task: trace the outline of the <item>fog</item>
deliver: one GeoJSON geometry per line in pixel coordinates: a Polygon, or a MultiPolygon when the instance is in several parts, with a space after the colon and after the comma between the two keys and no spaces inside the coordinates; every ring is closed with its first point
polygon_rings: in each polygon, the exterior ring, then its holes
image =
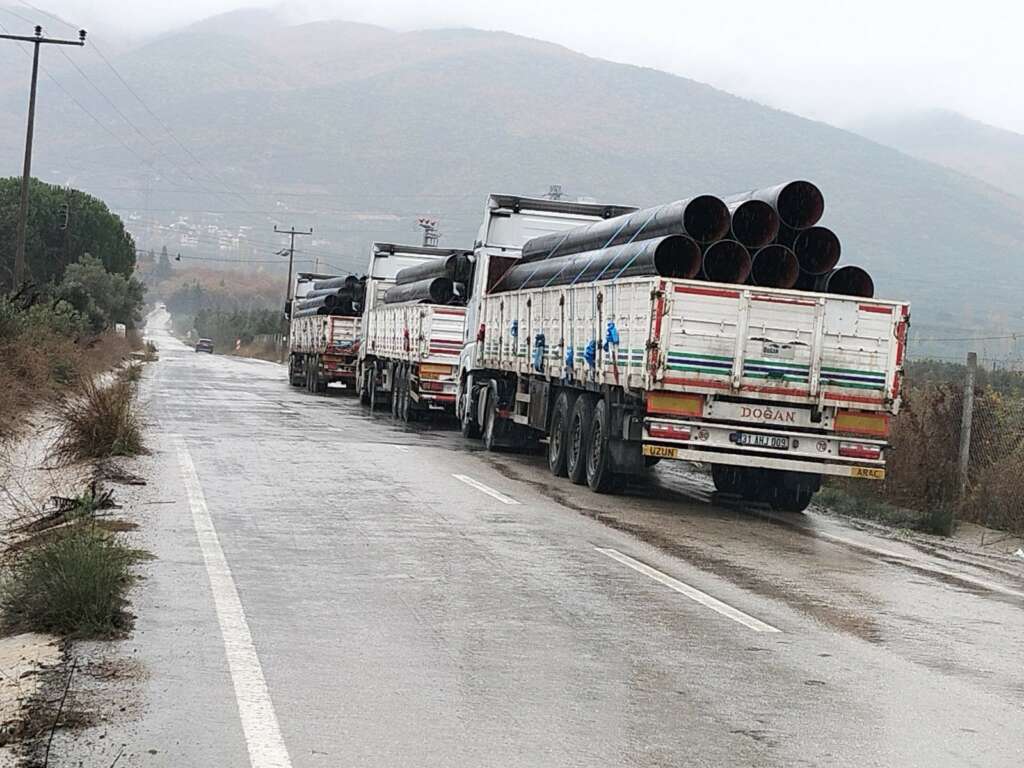
{"type": "Polygon", "coordinates": [[[1016,86],[1017,73],[1024,71],[1024,47],[1019,44],[1020,29],[1024,26],[1024,5],[982,0],[966,5],[945,0],[863,0],[853,3],[740,0],[724,3],[582,0],[491,4],[468,0],[427,3],[410,0],[299,0],[283,4],[241,0],[179,0],[175,2],[127,2],[123,0],[54,0],[29,3],[18,0],[2,0],[23,16],[41,18],[29,5],[44,8],[109,39],[112,35],[142,38],[222,12],[253,6],[277,7],[285,24],[340,17],[400,29],[464,26],[507,31],[559,43],[592,56],[661,69],[712,84],[727,91],[812,118],[840,125],[877,113],[888,114],[935,107],[956,110],[982,121],[1024,133],[1024,102],[1016,86]]]}

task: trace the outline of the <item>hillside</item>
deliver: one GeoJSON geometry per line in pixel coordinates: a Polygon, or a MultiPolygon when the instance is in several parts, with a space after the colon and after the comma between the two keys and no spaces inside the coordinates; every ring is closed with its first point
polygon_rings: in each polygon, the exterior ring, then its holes
{"type": "MultiPolygon", "coordinates": [[[[252,225],[261,243],[275,242],[270,222],[315,227],[322,249],[338,255],[329,260],[359,269],[371,239],[416,239],[415,215],[429,212],[441,219],[445,245],[472,244],[487,191],[539,194],[557,182],[569,193],[620,203],[651,204],[706,190],[723,194],[796,177],[809,177],[821,185],[829,202],[825,221],[844,238],[844,262],[862,264],[872,270],[881,294],[914,300],[916,327],[1021,327],[1018,281],[1024,274],[1024,203],[983,183],[842,130],[759,105],[684,78],[584,56],[554,45],[502,33],[458,29],[399,33],[364,25],[332,21],[284,28],[271,12],[242,11],[215,18],[149,42],[113,59],[118,69],[203,164],[195,165],[95,58],[82,58],[83,69],[154,142],[149,147],[111,113],[110,107],[73,72],[60,75],[80,101],[137,151],[134,157],[51,86],[41,88],[36,169],[52,181],[75,175],[76,184],[106,197],[115,208],[137,212],[136,231],[150,218],[161,220],[159,236],[179,214],[198,209],[225,211],[222,219],[252,225]],[[153,161],[149,173],[138,157],[153,161]]],[[[0,132],[18,136],[23,118],[23,90],[0,90],[0,132]]],[[[21,142],[0,145],[0,169],[17,174],[21,142]]]]}
{"type": "Polygon", "coordinates": [[[977,178],[1014,195],[1024,198],[1024,135],[976,121],[955,112],[940,110],[930,110],[900,116],[878,117],[851,125],[850,129],[875,141],[895,148],[912,156],[938,164],[977,178]]]}

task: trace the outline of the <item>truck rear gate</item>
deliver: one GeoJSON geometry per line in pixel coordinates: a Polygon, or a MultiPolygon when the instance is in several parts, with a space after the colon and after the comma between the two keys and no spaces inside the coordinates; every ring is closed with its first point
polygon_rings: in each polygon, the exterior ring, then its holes
{"type": "Polygon", "coordinates": [[[625,437],[642,441],[645,455],[814,473],[876,478],[884,477],[884,451],[889,415],[898,411],[901,368],[908,321],[907,304],[786,290],[640,277],[611,282],[513,291],[483,297],[483,338],[480,367],[578,388],[614,387],[643,403],[643,422],[629,421],[625,437]]]}
{"type": "Polygon", "coordinates": [[[342,383],[354,390],[362,321],[360,317],[332,315],[314,315],[292,318],[290,325],[289,346],[289,379],[294,386],[304,386],[311,392],[324,392],[329,383],[342,383]]]}

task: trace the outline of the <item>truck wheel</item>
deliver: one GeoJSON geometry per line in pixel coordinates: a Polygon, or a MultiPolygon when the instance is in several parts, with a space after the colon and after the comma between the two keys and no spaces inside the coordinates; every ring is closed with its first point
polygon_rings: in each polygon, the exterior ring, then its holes
{"type": "Polygon", "coordinates": [[[618,488],[618,479],[614,471],[610,443],[610,423],[608,402],[602,398],[597,403],[594,409],[589,432],[586,468],[586,480],[589,487],[597,493],[608,493],[618,488]]]}
{"type": "Polygon", "coordinates": [[[414,407],[410,396],[411,382],[409,368],[405,367],[402,372],[401,379],[401,397],[399,411],[399,416],[402,421],[406,423],[410,423],[416,420],[417,413],[414,407]]]}
{"type": "Polygon", "coordinates": [[[721,493],[732,494],[743,494],[744,473],[743,468],[722,464],[711,464],[711,472],[714,485],[717,491],[721,493]]]}
{"type": "Polygon", "coordinates": [[[290,357],[289,362],[289,384],[294,387],[298,387],[302,385],[302,379],[301,375],[297,375],[295,371],[295,361],[294,357],[290,357]]]}
{"type": "Polygon", "coordinates": [[[396,420],[399,416],[399,410],[401,398],[401,366],[392,367],[392,390],[390,402],[390,415],[396,420]]]}
{"type": "Polygon", "coordinates": [[[486,397],[484,420],[482,431],[482,436],[485,449],[490,452],[497,451],[497,432],[499,428],[497,414],[498,392],[496,383],[492,381],[486,389],[481,392],[481,397],[486,397]]]}
{"type": "Polygon", "coordinates": [[[370,406],[370,393],[369,384],[368,384],[370,376],[368,372],[364,371],[359,386],[359,400],[362,405],[366,406],[370,406]]]}
{"type": "Polygon", "coordinates": [[[368,375],[369,380],[368,384],[369,392],[369,406],[371,413],[376,410],[381,403],[382,394],[377,379],[377,375],[376,368],[373,368],[368,375]]]}
{"type": "Polygon", "coordinates": [[[563,477],[567,476],[567,459],[568,431],[574,403],[572,393],[568,390],[562,390],[556,397],[549,430],[548,457],[549,469],[553,475],[563,477]]]}
{"type": "Polygon", "coordinates": [[[479,427],[474,417],[474,411],[471,391],[467,389],[462,394],[462,399],[460,419],[460,430],[463,437],[469,439],[474,439],[480,437],[480,432],[479,427]]]}
{"type": "Polygon", "coordinates": [[[589,395],[584,394],[579,396],[574,404],[567,434],[567,451],[566,455],[567,469],[567,475],[574,484],[581,485],[586,483],[586,468],[589,449],[589,439],[594,410],[593,398],[589,395]]]}
{"type": "Polygon", "coordinates": [[[795,488],[784,488],[779,490],[776,494],[771,504],[772,508],[778,511],[797,513],[803,513],[809,505],[815,493],[808,488],[799,487],[795,488]]]}

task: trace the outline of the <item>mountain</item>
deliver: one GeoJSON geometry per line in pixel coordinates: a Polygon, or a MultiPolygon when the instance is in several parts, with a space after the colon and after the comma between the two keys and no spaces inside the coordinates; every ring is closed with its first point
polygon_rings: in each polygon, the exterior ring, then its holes
{"type": "MultiPolygon", "coordinates": [[[[323,254],[328,265],[360,269],[371,239],[417,240],[416,215],[438,216],[445,245],[472,245],[487,191],[540,194],[556,182],[568,193],[610,202],[650,205],[704,192],[731,193],[795,178],[810,178],[825,191],[826,220],[843,238],[845,263],[859,263],[873,272],[880,296],[912,299],[916,329],[1022,327],[1019,280],[1024,276],[1024,202],[981,181],[839,129],[744,100],[686,78],[585,56],[552,44],[498,32],[458,29],[400,33],[362,24],[331,22],[287,26],[271,11],[242,11],[206,20],[111,57],[118,71],[155,114],[159,123],[87,47],[77,61],[90,79],[146,137],[142,139],[77,72],[64,70],[57,76],[67,90],[106,127],[101,128],[51,82],[41,84],[36,169],[47,180],[72,181],[128,215],[142,245],[159,247],[177,217],[202,209],[226,226],[251,225],[250,243],[268,259],[280,244],[271,223],[315,227],[305,255],[323,254]]],[[[0,131],[9,137],[22,135],[24,87],[0,89],[0,131]]],[[[0,144],[0,173],[18,174],[21,143],[0,144]]]]}
{"type": "Polygon", "coordinates": [[[1014,195],[1024,198],[1024,135],[976,121],[956,112],[944,110],[928,110],[904,115],[870,118],[849,126],[851,130],[878,142],[895,148],[909,155],[938,164],[977,178],[1014,195]]]}

